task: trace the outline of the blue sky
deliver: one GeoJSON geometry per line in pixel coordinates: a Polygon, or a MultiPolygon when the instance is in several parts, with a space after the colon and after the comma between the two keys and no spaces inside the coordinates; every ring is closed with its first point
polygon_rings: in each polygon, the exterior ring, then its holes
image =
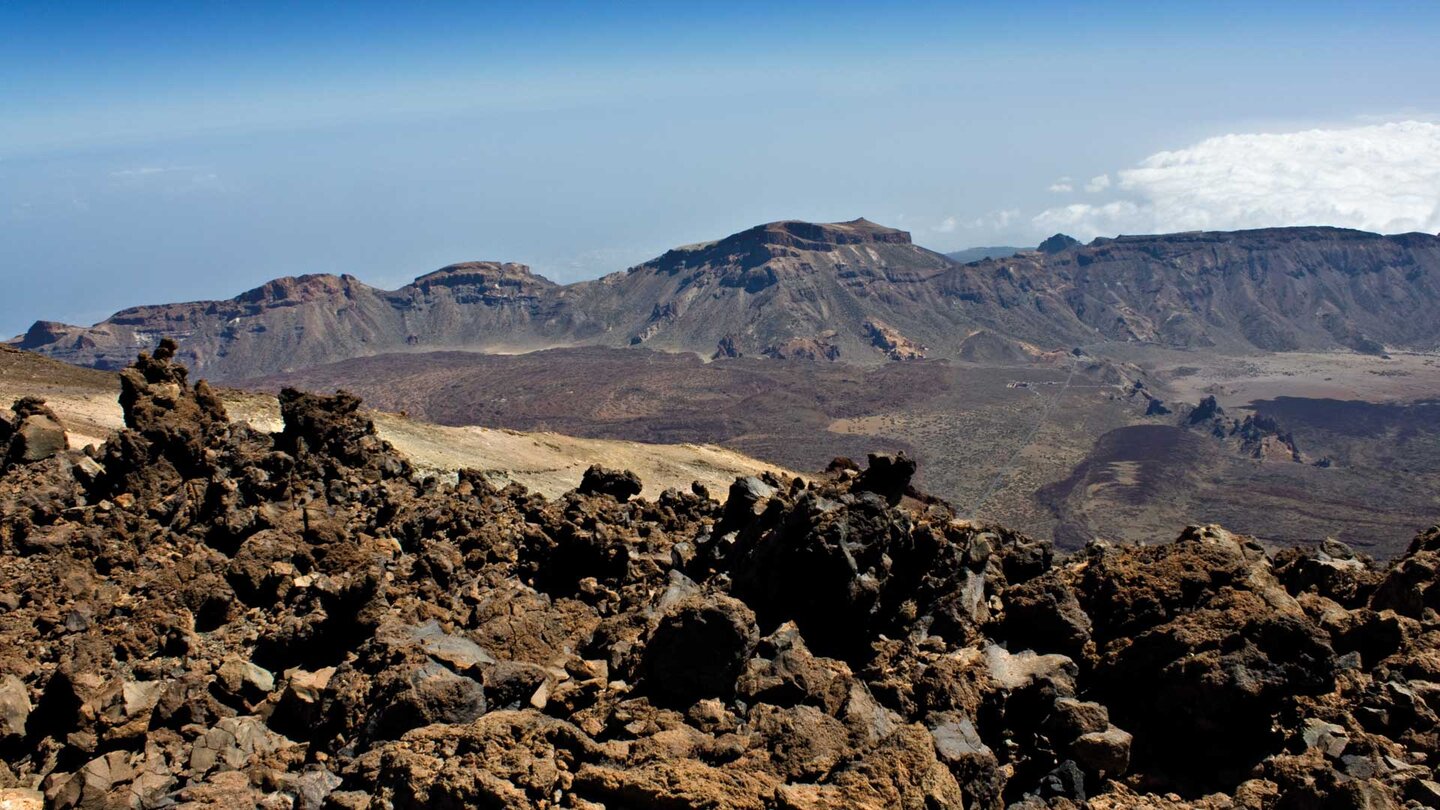
{"type": "Polygon", "coordinates": [[[1077,233],[1321,223],[1404,231],[1432,225],[1440,138],[1440,3],[1162,3],[789,3],[472,4],[64,3],[7,1],[0,5],[0,333],[15,334],[39,318],[89,323],[132,304],[233,295],[276,275],[345,271],[380,286],[396,286],[447,262],[471,259],[515,259],[563,282],[618,270],[673,247],[782,217],[830,221],[863,216],[911,231],[919,243],[945,251],[981,244],[1030,244],[1060,228],[1077,233]]]}

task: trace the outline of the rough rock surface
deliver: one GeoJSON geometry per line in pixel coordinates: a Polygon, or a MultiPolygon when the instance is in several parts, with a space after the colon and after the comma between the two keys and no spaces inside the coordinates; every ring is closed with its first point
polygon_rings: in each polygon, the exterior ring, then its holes
{"type": "Polygon", "coordinates": [[[586,808],[1428,808],[1440,801],[1440,526],[1421,535],[1397,563],[1382,569],[1333,542],[1270,556],[1254,542],[1212,526],[1188,528],[1173,542],[1134,547],[1095,543],[1071,557],[1056,556],[1048,543],[964,519],[907,487],[914,465],[903,458],[872,457],[866,471],[841,461],[818,480],[739,479],[722,505],[700,491],[636,500],[630,476],[596,469],[585,488],[552,501],[463,472],[454,483],[423,479],[375,433],[353,397],[284,394],[284,431],[268,435],[231,421],[203,383],[191,386],[168,344],[125,371],[127,429],[89,455],[63,449],[44,459],[10,461],[0,483],[0,804],[7,807],[586,808]]]}
{"type": "Polygon", "coordinates": [[[0,468],[14,464],[38,461],[51,457],[68,448],[68,441],[65,430],[54,413],[38,398],[23,398],[12,404],[9,413],[0,412],[0,468]]]}

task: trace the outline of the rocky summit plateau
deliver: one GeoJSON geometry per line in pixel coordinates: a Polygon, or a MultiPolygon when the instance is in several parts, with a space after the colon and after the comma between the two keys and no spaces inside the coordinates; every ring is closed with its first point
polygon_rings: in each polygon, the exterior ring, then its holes
{"type": "Polygon", "coordinates": [[[19,401],[0,420],[0,795],[4,807],[671,808],[1425,808],[1440,801],[1440,526],[1418,534],[1396,561],[1380,564],[1334,540],[1276,552],[1213,524],[1183,527],[1148,544],[1094,542],[1067,554],[1042,539],[969,518],[914,487],[915,462],[901,454],[836,460],[817,476],[748,475],[720,492],[697,486],[642,499],[635,474],[593,466],[574,490],[551,499],[464,469],[452,478],[422,475],[378,433],[355,397],[282,391],[280,428],[271,433],[231,419],[217,391],[191,378],[167,339],[120,374],[125,427],[87,450],[65,449],[63,420],[38,398],[19,401]]]}

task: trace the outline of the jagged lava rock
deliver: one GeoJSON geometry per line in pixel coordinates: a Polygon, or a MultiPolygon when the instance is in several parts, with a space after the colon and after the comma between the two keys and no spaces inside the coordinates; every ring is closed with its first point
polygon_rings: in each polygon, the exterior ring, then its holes
{"type": "MultiPolygon", "coordinates": [[[[208,805],[309,807],[806,808],[1198,807],[1303,808],[1424,806],[1434,796],[1440,749],[1440,528],[1420,534],[1402,559],[1384,568],[1332,542],[1271,557],[1258,543],[1209,525],[1187,528],[1175,542],[1138,546],[1098,544],[1060,556],[1048,542],[970,520],[910,488],[913,461],[877,455],[865,469],[841,460],[815,479],[741,478],[721,505],[701,490],[639,500],[633,476],[596,470],[587,487],[552,500],[463,471],[454,481],[422,478],[376,432],[355,397],[286,392],[278,434],[232,422],[204,383],[191,384],[170,343],[126,369],[122,393],[128,427],[96,450],[9,461],[0,482],[0,783],[7,801],[63,807],[208,805]]],[[[27,402],[0,424],[9,435],[41,406],[27,402]]]]}

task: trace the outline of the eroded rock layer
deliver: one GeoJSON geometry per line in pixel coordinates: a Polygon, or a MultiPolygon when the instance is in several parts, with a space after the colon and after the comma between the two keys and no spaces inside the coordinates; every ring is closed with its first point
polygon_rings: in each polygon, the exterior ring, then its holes
{"type": "MultiPolygon", "coordinates": [[[[702,488],[638,501],[634,475],[592,468],[580,489],[553,501],[464,472],[455,483],[416,479],[407,461],[377,437],[354,397],[284,393],[285,430],[269,435],[231,421],[203,382],[191,386],[169,343],[124,371],[127,429],[89,455],[29,441],[4,455],[0,501],[0,803],[57,807],[947,808],[1133,807],[1366,808],[1435,806],[1440,697],[1440,527],[1420,536],[1398,562],[1383,569],[1334,542],[1274,555],[1215,526],[1187,528],[1174,542],[1133,548],[1095,543],[1073,556],[1057,556],[1049,543],[968,521],[908,486],[915,465],[903,457],[836,463],[817,481],[740,478],[721,503],[702,488]]],[[[25,401],[0,423],[0,447],[50,425],[42,404],[25,401]]]]}

